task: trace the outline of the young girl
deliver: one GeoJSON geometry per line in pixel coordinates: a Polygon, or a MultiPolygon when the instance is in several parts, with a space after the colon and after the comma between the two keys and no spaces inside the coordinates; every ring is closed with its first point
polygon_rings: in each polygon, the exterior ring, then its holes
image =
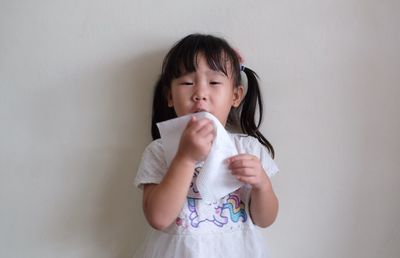
{"type": "Polygon", "coordinates": [[[241,57],[225,40],[210,35],[192,34],[184,38],[175,45],[165,57],[160,78],[156,85],[153,103],[152,128],[153,142],[148,145],[143,154],[135,181],[136,185],[143,189],[143,208],[146,219],[153,229],[136,257],[205,257],[209,258],[220,257],[267,257],[264,241],[257,231],[257,227],[267,227],[273,223],[277,215],[278,201],[274,193],[269,177],[275,174],[278,170],[273,160],[274,151],[272,146],[258,129],[260,125],[263,113],[261,97],[256,73],[240,64],[241,57]],[[208,118],[198,119],[193,116],[182,133],[177,152],[169,166],[166,162],[162,143],[156,123],[205,110],[213,115],[230,131],[229,135],[240,154],[229,158],[225,161],[233,176],[244,183],[243,187],[212,203],[204,202],[196,188],[196,178],[211,148],[215,135],[213,123],[208,118]],[[245,74],[247,81],[247,88],[241,82],[241,72],[245,74]],[[258,106],[258,120],[255,116],[258,106]]]}

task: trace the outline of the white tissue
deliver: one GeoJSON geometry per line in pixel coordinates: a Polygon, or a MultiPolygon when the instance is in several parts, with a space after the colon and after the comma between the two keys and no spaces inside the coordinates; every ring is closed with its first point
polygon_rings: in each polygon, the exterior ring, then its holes
{"type": "Polygon", "coordinates": [[[190,119],[194,116],[198,119],[207,118],[213,121],[216,134],[211,149],[197,178],[196,185],[199,192],[204,201],[210,203],[223,197],[241,187],[243,183],[239,181],[232,175],[225,162],[227,158],[238,154],[237,150],[231,138],[219,120],[211,114],[207,112],[200,112],[157,123],[160,132],[162,144],[164,149],[167,165],[169,166],[177,151],[182,133],[190,119]]]}

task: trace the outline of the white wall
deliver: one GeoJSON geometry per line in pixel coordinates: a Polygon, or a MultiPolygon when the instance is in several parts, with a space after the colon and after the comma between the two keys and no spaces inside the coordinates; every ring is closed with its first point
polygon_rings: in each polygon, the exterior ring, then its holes
{"type": "Polygon", "coordinates": [[[333,257],[394,258],[400,256],[400,203],[398,199],[400,178],[400,105],[400,34],[399,1],[338,1],[186,1],[182,0],[164,1],[93,1],[69,0],[28,1],[2,0],[0,4],[0,258],[130,257],[144,236],[145,222],[141,209],[141,193],[132,184],[142,150],[150,141],[150,113],[152,86],[159,72],[162,57],[174,42],[191,32],[205,32],[224,36],[244,54],[247,65],[257,71],[262,79],[266,114],[263,131],[275,146],[281,173],[272,180],[282,205],[277,223],[263,231],[274,257],[323,258],[333,257]]]}

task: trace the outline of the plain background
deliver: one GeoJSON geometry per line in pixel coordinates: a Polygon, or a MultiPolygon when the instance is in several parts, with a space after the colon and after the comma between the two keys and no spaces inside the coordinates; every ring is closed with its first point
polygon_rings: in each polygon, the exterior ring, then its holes
{"type": "Polygon", "coordinates": [[[245,1],[223,0],[187,1],[69,0],[25,1],[1,0],[0,8],[0,258],[131,257],[144,236],[146,222],[141,211],[141,192],[132,185],[142,151],[150,141],[150,120],[153,85],[159,73],[162,59],[172,44],[189,33],[197,32],[210,33],[224,37],[242,52],[248,66],[259,73],[266,110],[262,130],[275,147],[277,163],[281,172],[272,180],[280,200],[280,213],[276,223],[262,231],[274,257],[287,258],[359,258],[396,258],[400,256],[400,158],[400,69],[400,2],[395,0],[365,1],[348,0],[324,1],[245,1]]]}

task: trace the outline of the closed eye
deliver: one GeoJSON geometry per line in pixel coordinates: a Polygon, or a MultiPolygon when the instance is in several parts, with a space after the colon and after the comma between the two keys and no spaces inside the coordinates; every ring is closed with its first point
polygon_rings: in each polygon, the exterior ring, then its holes
{"type": "Polygon", "coordinates": [[[182,85],[189,86],[193,85],[193,82],[187,81],[182,81],[184,82],[180,82],[179,85],[182,85]]]}
{"type": "Polygon", "coordinates": [[[211,81],[210,84],[212,85],[216,85],[221,84],[221,82],[215,81],[211,81]]]}

